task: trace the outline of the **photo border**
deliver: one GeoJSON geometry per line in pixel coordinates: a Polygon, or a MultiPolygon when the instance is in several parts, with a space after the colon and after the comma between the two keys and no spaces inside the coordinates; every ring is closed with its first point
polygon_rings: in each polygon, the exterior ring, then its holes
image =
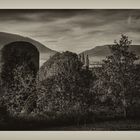
{"type": "MultiPolygon", "coordinates": [[[[25,0],[0,0],[0,9],[140,9],[140,1],[138,0],[87,0],[25,0]]],[[[51,140],[59,140],[57,139],[64,140],[94,140],[92,139],[99,140],[119,140],[123,139],[132,140],[136,140],[140,139],[140,132],[138,131],[0,131],[0,140],[51,140]]]]}

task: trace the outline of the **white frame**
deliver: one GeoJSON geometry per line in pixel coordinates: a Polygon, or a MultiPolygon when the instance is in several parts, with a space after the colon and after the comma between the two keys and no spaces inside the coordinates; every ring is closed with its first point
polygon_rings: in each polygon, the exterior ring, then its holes
{"type": "MultiPolygon", "coordinates": [[[[0,9],[115,9],[140,9],[140,1],[136,0],[86,0],[37,0],[26,0],[28,1],[22,0],[0,0],[0,9]]],[[[59,140],[57,139],[66,140],[79,140],[94,140],[92,139],[99,140],[119,140],[124,139],[131,140],[131,139],[135,140],[140,139],[140,132],[138,131],[88,131],[0,131],[0,140],[48,140],[59,140]]]]}

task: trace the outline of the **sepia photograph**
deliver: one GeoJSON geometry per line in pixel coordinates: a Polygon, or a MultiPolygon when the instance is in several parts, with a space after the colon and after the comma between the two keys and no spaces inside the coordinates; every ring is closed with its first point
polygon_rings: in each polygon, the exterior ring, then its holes
{"type": "Polygon", "coordinates": [[[13,131],[129,131],[140,130],[140,9],[0,9],[0,130],[13,131]]]}

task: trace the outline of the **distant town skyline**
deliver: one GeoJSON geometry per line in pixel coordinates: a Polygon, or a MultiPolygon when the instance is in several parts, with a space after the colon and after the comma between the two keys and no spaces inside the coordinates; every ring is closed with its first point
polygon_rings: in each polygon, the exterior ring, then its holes
{"type": "Polygon", "coordinates": [[[132,44],[140,44],[140,10],[134,9],[128,10],[130,9],[120,10],[121,9],[103,10],[99,9],[93,10],[88,9],[78,10],[70,9],[64,10],[66,9],[60,10],[35,10],[0,10],[0,32],[5,32],[17,34],[24,36],[26,36],[38,41],[43,44],[47,47],[54,50],[59,51],[66,51],[66,50],[78,53],[95,47],[96,46],[101,45],[112,44],[116,38],[118,40],[121,34],[125,34],[129,36],[129,39],[133,41],[132,44]]]}

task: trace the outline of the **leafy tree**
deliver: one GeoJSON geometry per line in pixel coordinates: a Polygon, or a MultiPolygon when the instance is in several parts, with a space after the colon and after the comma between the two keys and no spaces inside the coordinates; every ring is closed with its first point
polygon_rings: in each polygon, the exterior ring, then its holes
{"type": "MultiPolygon", "coordinates": [[[[34,75],[32,73],[26,64],[22,63],[24,64],[19,66],[17,65],[13,70],[13,81],[11,83],[10,87],[5,87],[4,100],[8,110],[12,115],[19,115],[24,112],[24,113],[29,111],[29,107],[30,109],[30,111],[34,109],[32,107],[32,109],[30,108],[32,102],[31,101],[28,101],[34,93],[34,96],[36,96],[36,83],[34,75]],[[26,102],[30,102],[30,107],[29,105],[29,104],[29,103],[26,102]],[[27,106],[28,105],[28,108],[27,106]]],[[[34,100],[35,102],[35,97],[34,100]]]]}
{"type": "MultiPolygon", "coordinates": [[[[77,55],[73,53],[69,52],[65,52],[63,53],[58,53],[49,60],[51,63],[52,61],[50,68],[48,68],[48,73],[50,69],[50,74],[51,72],[54,74],[48,75],[42,82],[41,80],[41,84],[43,91],[44,92],[37,92],[39,93],[38,98],[37,105],[39,109],[45,112],[53,112],[62,114],[65,113],[72,112],[73,114],[72,110],[76,110],[77,112],[82,110],[83,112],[88,110],[89,101],[90,97],[89,89],[92,76],[90,71],[88,70],[82,69],[82,64],[79,60],[77,55]],[[52,72],[52,67],[54,67],[54,68],[52,72]],[[53,72],[55,68],[56,72],[53,72]]],[[[46,71],[46,68],[44,67],[48,67],[49,62],[48,63],[47,61],[43,67],[46,71]]]]}
{"type": "Polygon", "coordinates": [[[85,62],[85,57],[84,53],[80,54],[82,55],[81,61],[83,64],[84,66],[85,62]]]}
{"type": "Polygon", "coordinates": [[[89,66],[89,58],[87,54],[86,59],[86,63],[85,63],[88,70],[89,66]]]}
{"type": "Polygon", "coordinates": [[[123,111],[123,116],[126,117],[127,115],[127,110],[130,105],[131,105],[133,97],[138,93],[137,79],[136,66],[135,62],[138,58],[135,53],[134,53],[129,50],[130,44],[131,46],[131,41],[129,41],[127,36],[123,35],[122,34],[120,41],[118,42],[114,42],[115,44],[109,47],[110,51],[111,51],[111,55],[109,56],[104,60],[103,59],[103,64],[102,69],[100,73],[98,73],[98,79],[95,85],[95,88],[98,94],[98,95],[102,96],[104,100],[109,99],[112,103],[112,105],[119,105],[122,107],[123,111]]]}
{"type": "Polygon", "coordinates": [[[39,53],[36,47],[35,46],[28,42],[21,41],[17,41],[8,44],[3,47],[1,51],[1,76],[3,84],[3,86],[9,87],[10,89],[11,83],[12,85],[14,79],[14,75],[13,70],[18,66],[22,66],[24,62],[27,65],[29,65],[25,67],[28,67],[28,71],[30,69],[35,76],[37,76],[36,75],[38,71],[39,65],[39,53]]]}
{"type": "Polygon", "coordinates": [[[66,51],[68,52],[61,53],[57,53],[53,56],[47,61],[44,64],[40,69],[39,72],[39,77],[41,81],[48,78],[48,77],[59,74],[60,73],[64,75],[65,76],[66,76],[73,73],[78,70],[82,67],[82,63],[78,60],[78,56],[76,54],[66,51]]]}

